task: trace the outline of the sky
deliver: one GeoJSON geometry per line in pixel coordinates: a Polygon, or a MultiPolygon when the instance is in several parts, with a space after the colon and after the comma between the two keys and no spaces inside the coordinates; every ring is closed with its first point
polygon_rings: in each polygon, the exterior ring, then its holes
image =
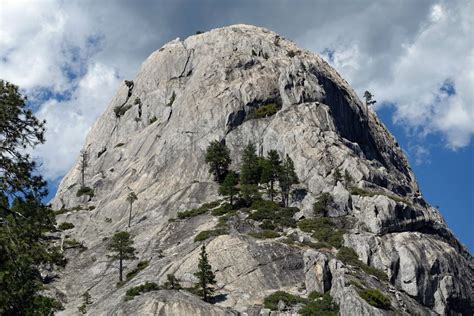
{"type": "Polygon", "coordinates": [[[134,78],[141,64],[149,55],[167,42],[179,37],[183,39],[196,32],[238,23],[251,24],[268,28],[325,58],[354,88],[361,97],[365,89],[375,94],[375,109],[384,123],[395,136],[406,153],[425,197],[433,205],[438,207],[453,231],[470,250],[474,250],[474,146],[474,0],[413,0],[374,1],[362,0],[316,1],[291,0],[214,1],[88,0],[0,0],[0,78],[19,85],[37,116],[47,120],[46,144],[36,147],[33,155],[40,164],[40,171],[49,182],[50,191],[53,195],[59,181],[75,162],[86,136],[92,125],[108,104],[122,80],[134,78]]]}

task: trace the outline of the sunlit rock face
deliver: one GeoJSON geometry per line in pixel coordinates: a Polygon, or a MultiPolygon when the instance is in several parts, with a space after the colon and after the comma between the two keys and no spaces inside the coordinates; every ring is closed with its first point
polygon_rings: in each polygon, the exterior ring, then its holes
{"type": "MultiPolygon", "coordinates": [[[[58,314],[72,315],[82,303],[81,294],[88,290],[94,302],[86,307],[89,315],[235,315],[239,313],[262,315],[270,312],[261,307],[264,297],[280,289],[305,297],[311,289],[328,291],[339,304],[341,315],[385,315],[389,313],[432,315],[469,315],[472,310],[474,274],[472,257],[450,232],[438,211],[425,203],[403,152],[373,111],[365,106],[345,80],[319,56],[299,48],[293,43],[266,29],[244,25],[234,25],[168,43],[148,57],[135,78],[122,84],[106,110],[91,129],[84,145],[90,157],[84,184],[94,190],[94,195],[76,196],[81,184],[79,161],[62,180],[52,205],[56,209],[70,209],[58,217],[58,222],[72,222],[76,227],[65,232],[88,248],[65,250],[69,263],[52,284],[50,291],[62,301],[66,309],[58,314]],[[298,207],[297,219],[313,217],[313,204],[323,192],[332,196],[327,215],[352,223],[344,236],[344,245],[353,248],[364,263],[382,270],[388,275],[388,282],[382,282],[367,275],[360,276],[367,286],[377,288],[391,300],[392,311],[383,310],[370,305],[359,296],[357,287],[351,281],[354,269],[335,258],[335,249],[308,250],[306,246],[284,244],[285,237],[274,239],[256,239],[246,234],[259,226],[242,215],[230,223],[229,234],[206,239],[210,262],[217,275],[219,300],[212,306],[183,291],[153,291],[129,301],[124,300],[126,290],[147,281],[163,284],[168,273],[173,273],[186,286],[193,284],[201,243],[193,240],[198,232],[211,229],[218,223],[218,218],[208,213],[185,220],[168,222],[180,212],[221,198],[204,159],[206,148],[214,140],[224,141],[231,151],[232,169],[238,170],[242,149],[252,141],[261,155],[272,149],[292,158],[300,181],[290,201],[291,206],[298,207]],[[107,241],[117,230],[127,230],[133,235],[138,258],[149,261],[149,265],[123,287],[117,287],[117,265],[108,259],[107,241]],[[266,118],[251,119],[255,109],[273,103],[279,111],[266,118]],[[131,225],[128,229],[129,204],[126,197],[132,190],[139,197],[133,204],[131,225]],[[362,188],[367,194],[354,191],[353,187],[362,188]]],[[[290,229],[282,233],[302,241],[312,237],[296,229],[290,229]]],[[[137,261],[126,261],[126,271],[133,269],[137,261]]]]}

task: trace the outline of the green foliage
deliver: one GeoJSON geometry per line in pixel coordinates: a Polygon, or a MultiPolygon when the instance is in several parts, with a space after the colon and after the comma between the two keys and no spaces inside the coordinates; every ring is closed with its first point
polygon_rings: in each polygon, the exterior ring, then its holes
{"type": "Polygon", "coordinates": [[[261,175],[260,182],[267,184],[267,193],[270,197],[271,201],[273,201],[276,192],[275,187],[275,183],[278,179],[278,176],[281,172],[281,161],[278,152],[275,150],[270,150],[267,154],[266,158],[260,160],[261,175]]]}
{"type": "Polygon", "coordinates": [[[94,195],[94,190],[92,188],[85,186],[83,186],[77,191],[76,196],[79,197],[80,197],[84,195],[88,195],[89,197],[93,197],[94,195]]]}
{"type": "Polygon", "coordinates": [[[60,224],[59,224],[58,228],[61,230],[66,230],[71,229],[75,227],[74,224],[68,222],[64,222],[60,224]]]}
{"type": "Polygon", "coordinates": [[[284,302],[286,306],[294,306],[298,304],[303,304],[303,307],[297,312],[304,316],[313,316],[317,315],[330,316],[338,316],[339,308],[338,304],[334,303],[332,298],[329,293],[322,294],[315,292],[310,293],[307,299],[282,291],[278,291],[264,298],[264,307],[273,310],[278,310],[278,304],[280,301],[284,302]]]}
{"type": "Polygon", "coordinates": [[[173,91],[170,99],[166,105],[166,106],[171,107],[173,104],[176,98],[176,93],[173,91]]]}
{"type": "Polygon", "coordinates": [[[167,280],[164,284],[163,286],[165,289],[172,290],[180,290],[182,287],[179,282],[179,281],[175,276],[174,274],[167,274],[167,280]]]}
{"type": "Polygon", "coordinates": [[[124,231],[121,231],[114,234],[111,241],[107,246],[108,250],[114,254],[110,257],[114,260],[119,260],[119,281],[122,282],[123,280],[122,273],[123,275],[123,260],[131,260],[136,258],[134,254],[135,254],[135,249],[133,246],[133,241],[129,233],[124,231]]]}
{"type": "Polygon", "coordinates": [[[244,149],[242,155],[242,160],[240,172],[240,183],[243,185],[257,185],[260,179],[261,171],[259,164],[259,160],[256,152],[256,148],[253,143],[249,143],[244,149]]]}
{"type": "Polygon", "coordinates": [[[356,187],[352,187],[351,190],[351,194],[353,195],[357,195],[365,197],[372,197],[378,195],[378,193],[370,191],[367,190],[362,188],[356,187]]]}
{"type": "Polygon", "coordinates": [[[177,213],[177,217],[180,219],[184,219],[200,215],[205,213],[208,212],[209,209],[203,206],[201,206],[201,207],[177,213]]]}
{"type": "Polygon", "coordinates": [[[304,316],[311,316],[315,315],[328,316],[337,316],[339,312],[339,306],[333,300],[329,293],[322,294],[317,292],[311,292],[308,296],[308,303],[299,310],[299,313],[304,316]]]}
{"type": "Polygon", "coordinates": [[[136,97],[134,101],[134,105],[141,105],[142,103],[140,98],[138,97],[136,97]]]}
{"type": "Polygon", "coordinates": [[[354,180],[350,173],[346,170],[345,171],[344,176],[344,180],[349,184],[353,182],[354,180]]]}
{"type": "Polygon", "coordinates": [[[153,117],[149,119],[149,123],[150,125],[157,121],[157,117],[155,116],[153,116],[153,117]]]}
{"type": "Polygon", "coordinates": [[[114,112],[117,118],[119,118],[125,114],[132,106],[131,104],[126,105],[124,104],[125,105],[115,107],[114,110],[114,112]]]}
{"type": "Polygon", "coordinates": [[[199,35],[205,33],[201,31],[197,31],[196,30],[195,35],[199,35]]]}
{"type": "Polygon", "coordinates": [[[377,289],[364,289],[359,292],[360,297],[362,298],[369,303],[369,304],[378,308],[387,310],[390,309],[391,305],[390,299],[384,295],[377,289]]]}
{"type": "Polygon", "coordinates": [[[228,203],[224,203],[224,204],[217,208],[212,210],[211,213],[214,216],[221,216],[227,214],[233,210],[233,207],[228,203]]]}
{"type": "Polygon", "coordinates": [[[309,232],[313,233],[312,237],[317,239],[320,242],[327,243],[336,248],[340,248],[342,246],[344,230],[340,229],[337,229],[335,225],[331,219],[324,217],[318,217],[320,218],[308,219],[304,219],[298,222],[298,226],[302,231],[309,232]]]}
{"type": "Polygon", "coordinates": [[[328,214],[327,206],[333,201],[331,194],[327,192],[325,192],[320,195],[317,200],[313,205],[313,211],[316,216],[325,216],[325,218],[328,214]]]}
{"type": "Polygon", "coordinates": [[[219,189],[219,193],[224,196],[228,196],[230,201],[230,205],[232,206],[233,204],[234,198],[239,191],[237,187],[238,183],[238,177],[236,173],[232,171],[229,171],[219,189]]]}
{"type": "Polygon", "coordinates": [[[364,197],[372,197],[378,195],[382,195],[387,197],[395,201],[396,202],[403,203],[412,206],[412,203],[405,198],[397,196],[393,194],[388,194],[384,192],[380,191],[370,191],[362,188],[356,187],[352,187],[351,190],[351,194],[354,195],[358,195],[364,197]]]}
{"type": "Polygon", "coordinates": [[[305,299],[295,295],[282,291],[278,291],[264,298],[264,307],[269,309],[272,310],[277,310],[279,301],[283,301],[287,306],[293,306],[299,303],[306,303],[305,299]]]}
{"type": "Polygon", "coordinates": [[[140,261],[135,268],[126,274],[126,281],[128,281],[135,277],[139,272],[145,269],[149,265],[149,261],[140,261]]]}
{"type": "Polygon", "coordinates": [[[287,56],[291,58],[296,56],[296,52],[292,50],[290,50],[287,52],[287,56]]]}
{"type": "Polygon", "coordinates": [[[227,174],[229,166],[231,162],[230,156],[230,152],[226,145],[218,141],[213,141],[207,148],[206,152],[205,161],[210,165],[209,173],[213,174],[216,181],[220,183],[224,180],[227,174]]]}
{"type": "Polygon", "coordinates": [[[366,273],[372,275],[383,281],[388,281],[388,277],[386,273],[380,269],[370,266],[360,261],[358,256],[356,252],[351,248],[346,247],[342,247],[338,250],[337,257],[338,259],[346,264],[362,269],[366,273]]]}
{"type": "Polygon", "coordinates": [[[208,239],[208,238],[217,236],[227,234],[227,230],[222,228],[217,228],[219,229],[201,231],[201,232],[196,235],[194,239],[195,242],[200,241],[202,241],[208,239]]]}
{"type": "Polygon", "coordinates": [[[264,231],[254,232],[250,232],[249,235],[255,238],[264,239],[269,239],[281,237],[279,233],[272,230],[262,230],[264,231]]]}
{"type": "Polygon", "coordinates": [[[333,175],[335,182],[336,184],[337,182],[342,180],[342,175],[339,169],[340,168],[336,168],[334,171],[333,175]]]}
{"type": "Polygon", "coordinates": [[[287,206],[289,205],[289,196],[290,190],[292,185],[299,183],[299,180],[297,176],[294,168],[294,164],[291,158],[287,154],[283,161],[281,171],[278,177],[282,195],[282,200],[284,205],[287,206]]]}
{"type": "Polygon", "coordinates": [[[279,109],[279,107],[274,103],[269,103],[267,104],[261,105],[261,106],[249,113],[247,118],[250,119],[258,119],[268,117],[273,115],[277,113],[279,109]]]}
{"type": "Polygon", "coordinates": [[[83,314],[86,314],[87,312],[87,305],[89,305],[93,303],[91,297],[90,293],[87,291],[82,294],[83,302],[83,304],[82,305],[78,307],[79,312],[83,314]]]}
{"type": "Polygon", "coordinates": [[[132,191],[127,196],[127,201],[129,204],[130,205],[129,210],[129,216],[128,227],[130,227],[131,223],[132,212],[133,204],[138,198],[136,194],[132,191]]]}
{"type": "Polygon", "coordinates": [[[122,143],[117,143],[115,146],[115,148],[117,148],[121,147],[125,145],[125,143],[121,142],[122,143]]]}
{"type": "Polygon", "coordinates": [[[256,221],[266,221],[268,228],[270,223],[276,227],[296,227],[296,222],[293,218],[294,214],[299,210],[296,208],[288,208],[280,207],[277,203],[265,200],[258,200],[253,202],[251,206],[252,210],[253,209],[257,211],[251,214],[250,214],[249,218],[256,221]]]}
{"type": "Polygon", "coordinates": [[[201,252],[198,265],[198,271],[194,274],[199,280],[198,284],[196,285],[199,289],[202,295],[202,297],[205,302],[209,302],[211,297],[214,292],[214,286],[217,282],[215,278],[215,274],[213,273],[212,268],[208,260],[206,249],[204,243],[201,248],[201,252]]]}
{"type": "Polygon", "coordinates": [[[248,205],[255,201],[261,200],[261,195],[258,188],[258,185],[254,184],[242,184],[240,188],[241,197],[243,198],[247,205],[248,205]]]}
{"type": "Polygon", "coordinates": [[[131,288],[126,291],[126,296],[125,300],[131,300],[135,297],[141,294],[152,291],[160,290],[160,288],[156,283],[147,281],[146,283],[141,285],[137,286],[131,288]]]}

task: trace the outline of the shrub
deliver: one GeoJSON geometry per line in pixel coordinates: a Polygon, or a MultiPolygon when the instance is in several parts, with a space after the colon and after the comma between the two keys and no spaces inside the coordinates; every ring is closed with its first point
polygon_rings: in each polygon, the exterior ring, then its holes
{"type": "Polygon", "coordinates": [[[206,213],[208,210],[209,209],[203,206],[205,205],[201,206],[201,207],[177,213],[177,217],[180,219],[183,219],[192,217],[200,215],[206,213]]]}
{"type": "Polygon", "coordinates": [[[221,216],[226,214],[231,211],[232,211],[232,206],[228,203],[226,203],[221,206],[217,208],[212,210],[211,214],[214,216],[221,216]]]}
{"type": "Polygon", "coordinates": [[[75,227],[74,224],[68,222],[64,222],[62,223],[57,227],[61,230],[66,230],[71,229],[75,227]]]}
{"type": "Polygon", "coordinates": [[[249,113],[248,118],[249,119],[255,119],[264,118],[276,114],[279,109],[279,107],[274,103],[269,103],[261,106],[249,113]]]}
{"type": "Polygon", "coordinates": [[[313,233],[312,237],[316,238],[320,242],[327,243],[336,248],[341,248],[343,241],[343,237],[345,230],[341,229],[337,229],[335,225],[331,219],[324,217],[309,219],[304,219],[299,222],[298,226],[302,231],[307,232],[311,232],[313,233]]]}
{"type": "Polygon", "coordinates": [[[172,290],[178,290],[182,288],[178,280],[175,276],[174,274],[167,274],[167,280],[163,285],[165,289],[172,290]]]}
{"type": "Polygon", "coordinates": [[[272,310],[277,310],[278,308],[278,303],[279,301],[283,301],[287,306],[293,306],[299,303],[306,303],[305,299],[295,295],[282,291],[278,291],[264,298],[264,307],[269,309],[272,310]]]}
{"type": "Polygon", "coordinates": [[[130,300],[134,298],[134,297],[147,292],[158,290],[160,289],[158,285],[156,283],[152,282],[145,282],[147,283],[134,287],[133,287],[127,290],[126,295],[126,300],[130,300]]]}
{"type": "Polygon", "coordinates": [[[173,90],[171,97],[169,101],[166,105],[166,106],[171,107],[174,102],[176,98],[176,94],[173,90]]]}
{"type": "Polygon", "coordinates": [[[277,203],[265,200],[259,200],[252,203],[251,208],[258,210],[251,214],[249,218],[256,221],[262,221],[265,223],[262,228],[266,227],[271,230],[271,224],[275,227],[296,227],[296,222],[293,218],[294,214],[300,210],[294,207],[284,208],[280,207],[277,203]]]}
{"type": "Polygon", "coordinates": [[[116,143],[115,148],[117,148],[121,147],[125,145],[125,143],[121,143],[123,142],[117,144],[116,143]]]}
{"type": "Polygon", "coordinates": [[[327,207],[333,200],[331,194],[327,192],[321,194],[317,200],[313,205],[313,211],[315,215],[318,215],[327,216],[327,207]]]}
{"type": "Polygon", "coordinates": [[[155,116],[153,116],[153,117],[149,119],[149,123],[150,125],[157,121],[157,117],[155,116]]]}
{"type": "Polygon", "coordinates": [[[371,305],[381,309],[386,309],[386,310],[390,309],[391,306],[390,299],[381,293],[379,290],[375,289],[364,289],[359,292],[360,297],[364,299],[368,303],[371,305]]]}
{"type": "Polygon", "coordinates": [[[117,118],[118,118],[124,115],[132,106],[131,104],[127,105],[118,106],[114,108],[114,112],[117,118]]]}
{"type": "Polygon", "coordinates": [[[317,292],[311,292],[308,297],[309,302],[298,311],[300,315],[307,316],[317,315],[330,316],[334,316],[338,315],[339,309],[339,305],[335,303],[329,293],[322,294],[317,292]]]}
{"type": "Polygon", "coordinates": [[[411,202],[405,198],[397,196],[393,194],[388,194],[384,192],[380,191],[369,191],[365,189],[356,187],[352,187],[351,190],[351,194],[354,195],[358,195],[364,197],[372,197],[378,195],[382,195],[387,197],[395,201],[396,202],[403,203],[412,206],[411,202]]]}
{"type": "Polygon", "coordinates": [[[280,235],[279,233],[272,230],[262,230],[264,231],[257,232],[253,232],[249,233],[249,235],[255,238],[264,239],[268,239],[280,237],[280,235]]]}
{"type": "Polygon", "coordinates": [[[76,196],[79,197],[80,197],[84,195],[89,195],[87,196],[93,197],[94,195],[94,190],[92,188],[84,186],[83,186],[77,191],[76,196]]]}
{"type": "Polygon", "coordinates": [[[126,274],[126,281],[128,281],[135,277],[139,272],[145,269],[149,265],[149,261],[140,261],[135,268],[126,274]]]}
{"type": "Polygon", "coordinates": [[[291,58],[295,56],[296,56],[296,52],[292,50],[291,50],[287,52],[287,56],[291,58]]]}
{"type": "Polygon", "coordinates": [[[198,241],[202,241],[208,239],[208,238],[217,236],[227,234],[227,230],[222,228],[218,228],[220,229],[208,230],[202,231],[195,236],[194,241],[196,242],[198,241]]]}

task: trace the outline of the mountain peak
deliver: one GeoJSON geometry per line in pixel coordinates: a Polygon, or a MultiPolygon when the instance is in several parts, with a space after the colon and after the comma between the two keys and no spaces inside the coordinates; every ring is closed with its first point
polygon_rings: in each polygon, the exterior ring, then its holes
{"type": "Polygon", "coordinates": [[[456,313],[468,307],[473,282],[472,267],[472,258],[452,235],[438,211],[425,202],[402,150],[371,109],[359,99],[347,82],[319,56],[299,48],[292,42],[264,28],[240,24],[217,29],[170,42],[147,57],[135,79],[123,82],[106,110],[90,131],[84,146],[90,157],[85,174],[85,183],[81,183],[80,159],[61,182],[52,206],[63,211],[60,220],[74,223],[75,228],[67,233],[88,248],[76,255],[75,263],[69,266],[56,286],[68,300],[67,311],[74,309],[82,294],[87,288],[100,304],[91,305],[91,311],[96,314],[116,313],[133,308],[136,314],[152,313],[147,306],[162,297],[169,301],[161,307],[171,314],[184,314],[190,309],[182,300],[183,295],[147,294],[131,304],[121,300],[127,288],[115,288],[110,265],[100,263],[107,261],[106,241],[116,230],[128,230],[137,242],[138,256],[150,264],[132,280],[131,285],[153,280],[162,284],[168,273],[173,273],[181,282],[192,283],[200,245],[195,239],[200,232],[213,231],[219,220],[226,228],[222,236],[208,235],[209,260],[215,270],[220,293],[227,298],[217,307],[204,303],[199,307],[203,314],[223,313],[223,307],[250,314],[273,291],[285,289],[304,296],[312,290],[328,291],[340,306],[341,314],[385,314],[360,297],[360,286],[365,289],[377,288],[387,296],[392,308],[403,314],[456,313]],[[290,204],[295,212],[290,221],[299,224],[278,227],[272,239],[258,240],[263,224],[250,215],[259,208],[239,209],[223,218],[210,210],[224,203],[206,163],[206,149],[213,140],[224,144],[230,149],[231,169],[238,172],[242,162],[242,151],[249,142],[255,144],[258,154],[263,156],[274,149],[280,157],[291,157],[300,183],[292,188],[290,204]],[[300,224],[306,219],[316,219],[315,206],[325,197],[325,223],[332,223],[328,231],[339,232],[336,243],[319,248],[313,246],[323,238],[315,231],[305,231],[300,224]],[[342,245],[353,249],[360,260],[359,266],[341,260],[338,250],[342,245]],[[175,220],[180,212],[194,208],[203,211],[198,216],[175,220]],[[127,198],[132,191],[136,196],[132,211],[127,198]],[[375,281],[365,271],[383,271],[375,281]],[[294,241],[292,245],[284,244],[286,239],[294,241]]]}

